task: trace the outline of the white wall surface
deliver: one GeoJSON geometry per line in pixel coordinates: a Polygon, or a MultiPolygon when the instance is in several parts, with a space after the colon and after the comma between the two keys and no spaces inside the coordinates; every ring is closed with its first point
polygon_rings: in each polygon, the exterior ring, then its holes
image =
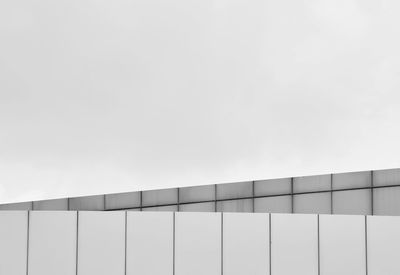
{"type": "Polygon", "coordinates": [[[256,275],[262,275],[269,274],[269,216],[268,214],[256,214],[250,215],[239,213],[223,213],[223,271],[225,275],[241,275],[245,274],[256,275]]]}
{"type": "Polygon", "coordinates": [[[271,266],[273,275],[286,275],[297,274],[318,275],[318,250],[317,215],[293,214],[271,214],[271,266]]]}
{"type": "Polygon", "coordinates": [[[77,212],[73,211],[65,211],[61,212],[53,211],[34,211],[30,212],[29,259],[29,275],[76,275],[76,260],[77,216],[77,212]]]}
{"type": "Polygon", "coordinates": [[[172,212],[127,212],[127,255],[126,259],[127,275],[173,275],[173,252],[174,240],[173,236],[174,232],[174,221],[172,212]]]}
{"type": "Polygon", "coordinates": [[[28,225],[28,212],[14,211],[1,211],[0,216],[0,275],[27,275],[26,263],[28,262],[28,275],[75,275],[76,268],[79,275],[125,275],[183,275],[245,275],[286,275],[301,274],[314,275],[318,274],[323,275],[365,275],[368,265],[368,275],[400,275],[400,267],[398,255],[400,248],[400,217],[369,217],[353,215],[345,216],[320,215],[318,224],[318,215],[296,214],[273,214],[215,213],[125,212],[79,212],[78,225],[76,212],[30,212],[28,225]],[[27,260],[27,249],[30,255],[27,260]]]}
{"type": "Polygon", "coordinates": [[[181,212],[175,214],[175,275],[205,275],[221,275],[221,213],[198,213],[181,212]]]}
{"type": "Polygon", "coordinates": [[[28,212],[16,211],[0,211],[0,275],[26,275],[27,251],[28,220],[28,212]]]}
{"type": "Polygon", "coordinates": [[[125,271],[125,212],[79,212],[78,249],[78,275],[124,275],[125,271]]]}
{"type": "Polygon", "coordinates": [[[320,215],[320,224],[319,228],[320,234],[320,275],[366,275],[366,258],[365,247],[366,243],[365,234],[365,216],[326,215],[320,215]]]}
{"type": "Polygon", "coordinates": [[[369,216],[367,219],[368,238],[367,239],[368,263],[368,275],[396,275],[400,274],[400,259],[399,255],[400,247],[400,219],[397,217],[369,216]]]}

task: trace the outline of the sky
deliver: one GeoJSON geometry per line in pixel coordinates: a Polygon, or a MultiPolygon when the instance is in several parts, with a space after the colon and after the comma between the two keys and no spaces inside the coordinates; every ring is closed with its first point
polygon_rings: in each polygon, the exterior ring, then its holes
{"type": "Polygon", "coordinates": [[[400,2],[395,0],[281,0],[112,0],[1,0],[0,5],[0,203],[106,193],[339,172],[400,167],[400,16],[400,2]]]}

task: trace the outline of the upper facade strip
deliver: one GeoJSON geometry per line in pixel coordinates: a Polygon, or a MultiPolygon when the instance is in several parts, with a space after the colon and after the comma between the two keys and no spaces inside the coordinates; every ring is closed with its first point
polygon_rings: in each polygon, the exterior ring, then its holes
{"type": "Polygon", "coordinates": [[[197,186],[131,192],[47,200],[6,204],[0,205],[0,210],[73,210],[106,211],[126,210],[139,211],[174,211],[215,212],[257,212],[339,214],[386,215],[400,215],[400,168],[394,169],[366,171],[283,178],[197,186]]]}

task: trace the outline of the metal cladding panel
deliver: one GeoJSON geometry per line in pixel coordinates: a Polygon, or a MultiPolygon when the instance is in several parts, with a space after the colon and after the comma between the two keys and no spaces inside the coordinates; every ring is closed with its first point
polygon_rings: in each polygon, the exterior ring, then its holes
{"type": "Polygon", "coordinates": [[[173,213],[169,212],[151,212],[147,213],[139,212],[129,212],[127,216],[127,275],[173,275],[173,245],[174,223],[173,213]]]}
{"type": "Polygon", "coordinates": [[[318,275],[318,242],[317,219],[317,215],[295,214],[271,214],[271,270],[273,275],[307,274],[308,275],[318,275]]]}
{"type": "Polygon", "coordinates": [[[361,215],[359,214],[369,215],[372,213],[371,190],[368,189],[364,190],[357,190],[341,191],[337,191],[333,192],[332,196],[333,200],[333,214],[350,214],[361,215]]]}
{"type": "Polygon", "coordinates": [[[141,192],[127,192],[129,193],[125,193],[111,194],[105,195],[105,202],[106,206],[105,206],[107,210],[131,208],[140,207],[141,196],[141,192]]]}
{"type": "Polygon", "coordinates": [[[180,212],[176,213],[175,222],[175,275],[205,275],[221,275],[221,213],[186,213],[180,212]]]}
{"type": "Polygon", "coordinates": [[[170,188],[172,189],[151,190],[142,192],[142,206],[154,206],[168,204],[177,204],[178,202],[178,189],[176,188],[170,188]]]}
{"type": "Polygon", "coordinates": [[[83,210],[98,211],[105,210],[104,203],[104,195],[95,195],[97,196],[92,196],[80,197],[70,198],[69,205],[69,210],[79,210],[79,211],[83,210]]]}
{"type": "Polygon", "coordinates": [[[26,275],[27,253],[28,220],[28,212],[24,211],[0,211],[0,275],[26,275]]]}
{"type": "Polygon", "coordinates": [[[78,275],[111,275],[124,275],[125,271],[125,212],[119,211],[113,212],[79,212],[79,216],[78,220],[79,224],[78,237],[78,275]]]}
{"type": "Polygon", "coordinates": [[[294,195],[293,199],[294,209],[294,213],[317,214],[331,214],[331,194],[328,192],[324,192],[322,193],[314,193],[308,194],[294,195]]]}
{"type": "Polygon", "coordinates": [[[371,216],[367,216],[367,240],[368,262],[368,275],[396,275],[400,274],[400,264],[399,260],[400,242],[400,219],[397,217],[371,216]]]}
{"type": "Polygon", "coordinates": [[[269,273],[269,214],[249,214],[227,213],[223,215],[223,268],[224,274],[235,275],[251,274],[252,275],[264,275],[269,273]]]}
{"type": "Polygon", "coordinates": [[[320,275],[366,275],[365,226],[365,217],[363,216],[326,215],[320,215],[320,275]]]}
{"type": "Polygon", "coordinates": [[[381,170],[373,171],[373,185],[376,186],[398,185],[400,185],[400,167],[399,169],[395,169],[381,170]]]}
{"type": "Polygon", "coordinates": [[[46,200],[38,201],[34,201],[33,204],[33,210],[37,211],[40,210],[49,210],[60,211],[64,211],[68,210],[68,199],[66,198],[62,199],[46,200]]]}
{"type": "Polygon", "coordinates": [[[292,211],[292,197],[290,196],[277,196],[275,197],[255,198],[254,201],[254,212],[265,213],[291,213],[292,211]]]}
{"type": "Polygon", "coordinates": [[[187,204],[183,204],[179,206],[179,211],[184,212],[215,212],[215,202],[206,202],[204,203],[199,203],[187,204]]]}
{"type": "Polygon", "coordinates": [[[210,201],[215,200],[215,185],[204,185],[206,186],[202,186],[184,187],[179,189],[179,201],[180,203],[193,202],[210,201]]]}
{"type": "Polygon", "coordinates": [[[362,172],[357,172],[345,173],[333,174],[332,189],[334,190],[341,189],[358,188],[371,187],[372,180],[371,175],[371,171],[366,171],[362,172]]]}
{"type": "Polygon", "coordinates": [[[277,179],[265,180],[255,181],[254,184],[254,195],[257,196],[282,195],[280,194],[291,194],[291,178],[283,178],[281,179],[277,179]]]}
{"type": "Polygon", "coordinates": [[[32,210],[32,207],[33,203],[31,202],[22,202],[20,203],[1,204],[0,206],[0,210],[14,210],[19,211],[28,210],[32,210]]]}
{"type": "Polygon", "coordinates": [[[400,187],[390,187],[386,188],[375,188],[373,191],[374,211],[374,215],[387,215],[400,216],[400,187]]]}
{"type": "Polygon", "coordinates": [[[307,176],[301,177],[297,177],[293,178],[293,192],[295,193],[308,192],[323,191],[327,191],[331,190],[331,175],[329,174],[327,175],[307,176]]]}
{"type": "Polygon", "coordinates": [[[253,212],[253,199],[241,199],[243,200],[238,200],[218,201],[217,204],[217,212],[249,212],[247,213],[253,212]]]}
{"type": "Polygon", "coordinates": [[[30,227],[29,250],[29,275],[76,275],[76,251],[77,221],[77,212],[73,211],[34,211],[30,213],[30,227]]]}
{"type": "Polygon", "coordinates": [[[226,184],[217,184],[217,200],[231,199],[240,198],[252,197],[253,195],[253,184],[252,180],[247,182],[228,183],[226,184]]]}
{"type": "Polygon", "coordinates": [[[170,205],[168,206],[151,207],[142,208],[142,211],[178,211],[178,206],[176,205],[170,205]]]}

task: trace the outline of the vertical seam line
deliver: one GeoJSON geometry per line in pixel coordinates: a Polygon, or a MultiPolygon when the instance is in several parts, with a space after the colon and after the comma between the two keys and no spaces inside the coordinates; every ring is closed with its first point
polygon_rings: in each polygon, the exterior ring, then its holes
{"type": "Polygon", "coordinates": [[[125,260],[124,258],[125,262],[124,265],[125,271],[125,275],[127,274],[127,211],[125,211],[125,260]]]}
{"type": "Polygon", "coordinates": [[[225,274],[224,273],[224,263],[223,259],[224,253],[223,255],[224,245],[223,247],[224,243],[224,231],[223,233],[224,227],[224,214],[225,213],[221,212],[221,275],[225,274]]]}
{"type": "Polygon", "coordinates": [[[76,211],[77,218],[76,221],[76,275],[78,275],[78,268],[79,252],[79,211],[76,211]]]}
{"type": "Polygon", "coordinates": [[[30,234],[30,211],[28,211],[27,214],[27,246],[26,263],[26,274],[28,275],[29,273],[29,250],[30,234]]]}
{"type": "Polygon", "coordinates": [[[269,213],[269,274],[272,275],[272,230],[272,215],[273,214],[269,213]]]}
{"type": "Polygon", "coordinates": [[[365,217],[365,233],[364,231],[365,237],[365,257],[366,271],[366,275],[368,275],[368,225],[367,221],[368,219],[366,215],[365,217]]]}
{"type": "Polygon", "coordinates": [[[317,230],[318,246],[318,275],[320,275],[320,216],[318,213],[317,218],[317,230]]]}
{"type": "Polygon", "coordinates": [[[173,275],[175,275],[175,269],[176,253],[176,243],[175,245],[176,241],[176,214],[177,213],[173,212],[173,275]]]}

